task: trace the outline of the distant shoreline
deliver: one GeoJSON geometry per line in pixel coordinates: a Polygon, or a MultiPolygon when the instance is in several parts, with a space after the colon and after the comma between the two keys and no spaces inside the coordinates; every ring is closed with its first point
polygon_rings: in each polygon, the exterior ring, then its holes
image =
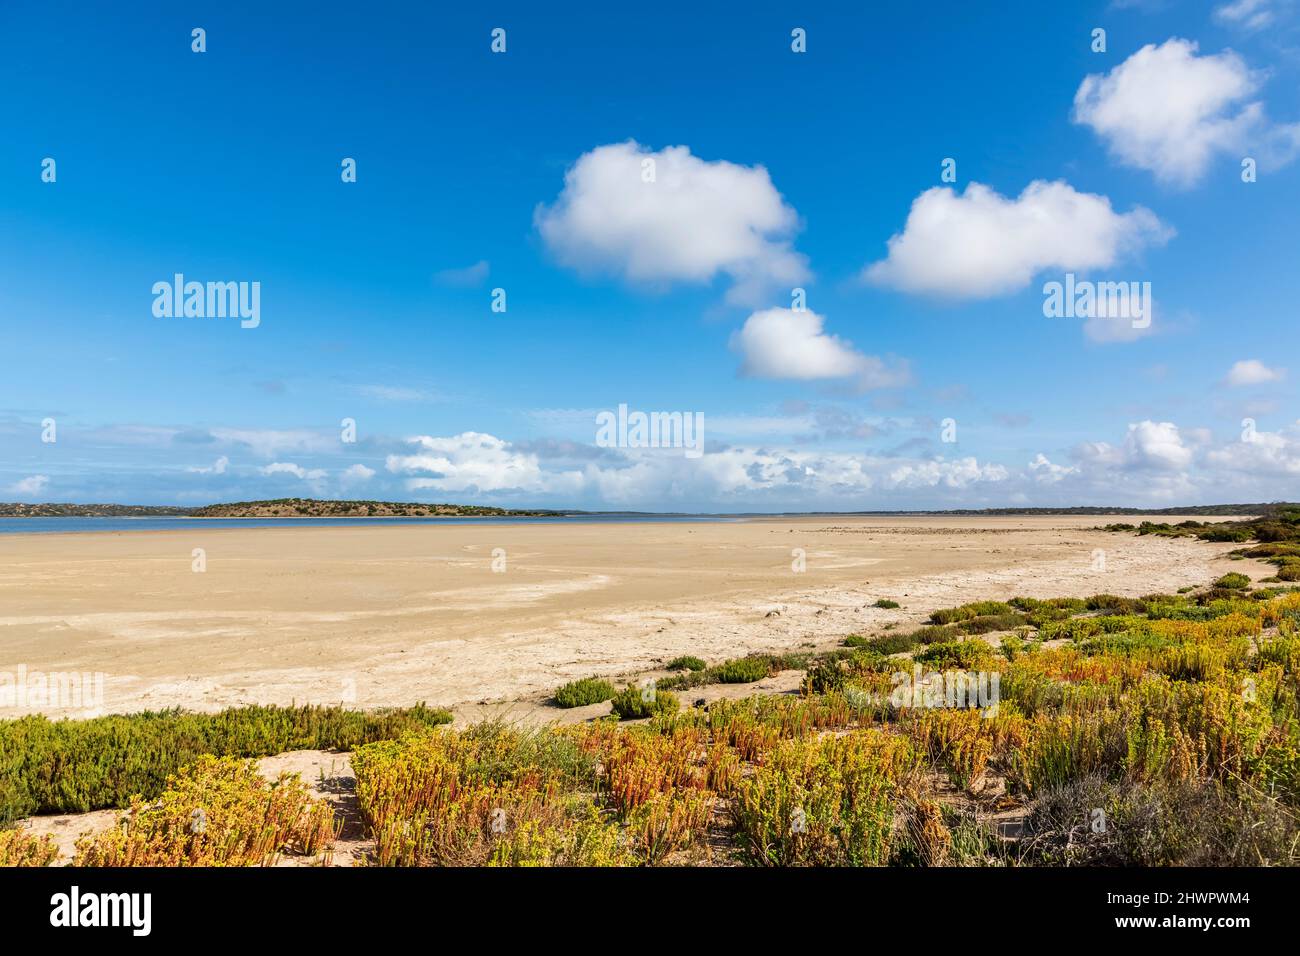
{"type": "Polygon", "coordinates": [[[1218,504],[1154,508],[1122,506],[1084,506],[1053,508],[924,509],[831,511],[719,512],[588,511],[577,509],[510,509],[487,506],[430,503],[314,499],[277,499],[273,500],[211,504],[192,508],[145,505],[0,502],[0,519],[34,518],[199,519],[277,520],[298,519],[448,519],[593,518],[634,517],[640,519],[716,518],[721,519],[754,518],[946,517],[1123,516],[1199,517],[1208,516],[1256,517],[1270,515],[1287,506],[1287,502],[1218,504]]]}

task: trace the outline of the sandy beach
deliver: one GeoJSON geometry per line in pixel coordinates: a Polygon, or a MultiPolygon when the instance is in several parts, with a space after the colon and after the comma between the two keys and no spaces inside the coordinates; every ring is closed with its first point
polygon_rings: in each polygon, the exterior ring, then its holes
{"type": "MultiPolygon", "coordinates": [[[[154,532],[0,536],[0,672],[103,672],[103,713],[179,706],[207,710],[248,703],[344,703],[365,708],[422,702],[471,709],[488,702],[535,699],[576,676],[644,673],[685,652],[713,660],[754,651],[831,646],[846,634],[920,622],[934,609],[987,597],[1166,593],[1237,569],[1262,578],[1269,568],[1223,557],[1233,546],[1100,532],[1098,517],[818,517],[698,523],[424,525],[236,528],[154,532]],[[879,597],[901,602],[898,611],[873,608],[879,597]],[[207,570],[193,571],[193,550],[202,548],[207,570]],[[807,568],[795,571],[801,548],[807,568]],[[1106,552],[1102,571],[1095,550],[1106,552]]],[[[82,715],[84,709],[20,706],[6,711],[82,715]]]]}

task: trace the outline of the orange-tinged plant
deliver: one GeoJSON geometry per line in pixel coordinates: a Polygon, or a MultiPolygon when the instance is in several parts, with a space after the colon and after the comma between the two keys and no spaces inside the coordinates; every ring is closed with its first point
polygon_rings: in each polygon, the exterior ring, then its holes
{"type": "Polygon", "coordinates": [[[286,774],[271,782],[261,777],[252,761],[208,756],[170,778],[166,789],[155,804],[136,799],[118,828],[77,841],[74,866],[265,866],[274,864],[282,853],[311,856],[329,850],[335,836],[333,812],[329,805],[312,798],[306,785],[295,775],[286,774]]]}
{"type": "Polygon", "coordinates": [[[58,849],[49,835],[36,836],[24,829],[13,828],[0,831],[0,867],[43,867],[52,864],[58,856],[58,849]]]}

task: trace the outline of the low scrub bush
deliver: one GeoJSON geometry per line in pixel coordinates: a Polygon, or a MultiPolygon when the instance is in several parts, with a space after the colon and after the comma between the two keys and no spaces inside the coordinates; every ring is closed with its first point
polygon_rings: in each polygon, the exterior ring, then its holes
{"type": "Polygon", "coordinates": [[[753,774],[737,783],[729,808],[745,862],[767,866],[865,866],[886,864],[890,860],[896,797],[916,768],[916,760],[905,738],[868,730],[847,736],[788,741],[775,748],[753,774]]]}
{"type": "Polygon", "coordinates": [[[265,866],[273,864],[282,852],[311,856],[329,848],[334,840],[333,810],[328,804],[314,800],[297,775],[283,775],[273,783],[262,778],[251,761],[207,756],[170,778],[157,803],[135,800],[120,827],[77,841],[74,866],[265,866]]]}
{"type": "Polygon", "coordinates": [[[1214,587],[1219,588],[1233,590],[1238,590],[1248,587],[1250,583],[1250,578],[1243,574],[1232,572],[1222,576],[1214,582],[1214,587]]]}
{"type": "Polygon", "coordinates": [[[763,657],[746,657],[725,662],[713,669],[713,676],[718,683],[750,683],[764,679],[771,674],[771,661],[763,657]]]}
{"type": "Polygon", "coordinates": [[[58,849],[49,835],[38,837],[23,828],[0,829],[0,867],[42,867],[51,865],[58,856],[58,849]]]}
{"type": "Polygon", "coordinates": [[[981,640],[961,640],[930,645],[926,649],[915,654],[912,660],[933,669],[957,669],[970,670],[993,669],[996,660],[993,649],[990,645],[981,640]]]}
{"type": "Polygon", "coordinates": [[[0,823],[37,813],[73,813],[128,806],[133,797],[156,798],[162,791],[169,775],[207,755],[252,758],[305,749],[349,750],[367,742],[396,737],[409,730],[452,722],[451,712],[419,706],[368,713],[336,707],[294,707],[254,706],[229,709],[215,714],[195,714],[176,710],[53,722],[39,715],[0,722],[0,823]]]}
{"type": "Polygon", "coordinates": [[[563,685],[554,692],[553,699],[556,705],[566,709],[596,704],[612,699],[617,693],[613,684],[606,680],[595,677],[587,677],[563,685]]]}
{"type": "Polygon", "coordinates": [[[658,689],[629,686],[615,696],[612,700],[613,713],[623,720],[641,719],[663,714],[673,713],[680,707],[678,698],[671,692],[658,689]]]}
{"type": "Polygon", "coordinates": [[[982,601],[970,603],[954,608],[937,610],[930,616],[930,623],[938,625],[946,625],[969,620],[973,618],[1012,613],[1013,609],[1008,603],[997,601],[982,601]]]}

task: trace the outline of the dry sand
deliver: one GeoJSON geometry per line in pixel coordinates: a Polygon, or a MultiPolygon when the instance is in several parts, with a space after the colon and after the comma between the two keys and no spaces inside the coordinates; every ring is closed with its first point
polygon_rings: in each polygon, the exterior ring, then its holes
{"type": "MultiPolygon", "coordinates": [[[[713,661],[753,651],[829,646],[846,634],[920,622],[932,610],[977,599],[1110,593],[1136,595],[1203,584],[1230,569],[1265,577],[1272,569],[1222,557],[1234,546],[1089,531],[1109,519],[1093,517],[898,517],[876,518],[818,517],[705,523],[361,525],[210,529],[146,532],[0,536],[0,672],[104,672],[103,713],[178,706],[207,710],[245,703],[340,703],[368,707],[428,702],[475,714],[488,702],[519,700],[532,706],[557,685],[578,676],[644,673],[685,652],[713,661]],[[193,548],[206,550],[207,572],[191,571],[193,548]],[[880,597],[898,600],[903,608],[883,611],[869,606],[880,597]],[[793,549],[804,549],[806,571],[792,571],[793,549]],[[504,550],[505,570],[493,572],[494,549],[504,550]],[[1094,567],[1094,549],[1105,550],[1105,571],[1094,567]]],[[[86,714],[84,709],[48,705],[8,708],[8,713],[86,714]]]]}

